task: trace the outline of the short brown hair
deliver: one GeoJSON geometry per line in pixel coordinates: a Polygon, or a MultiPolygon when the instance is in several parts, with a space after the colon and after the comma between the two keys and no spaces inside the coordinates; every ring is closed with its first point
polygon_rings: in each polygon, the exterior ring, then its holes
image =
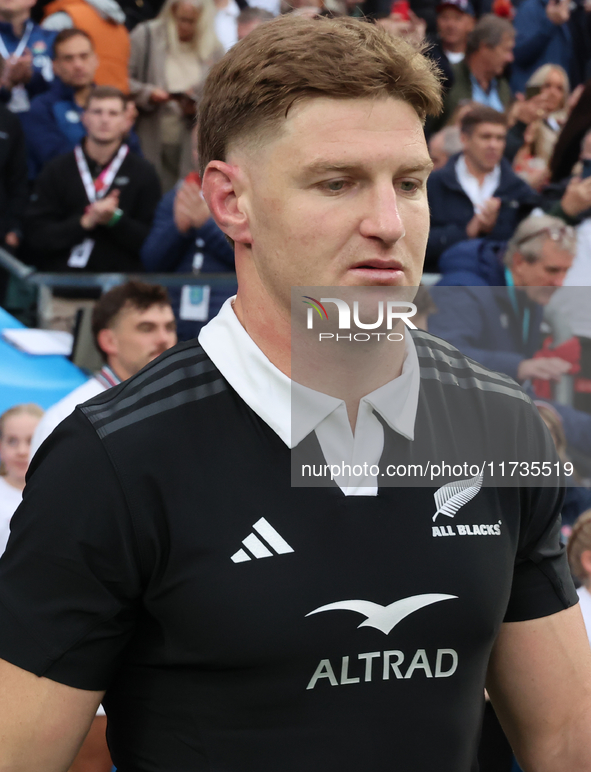
{"type": "Polygon", "coordinates": [[[84,30],[77,28],[68,28],[60,31],[56,36],[53,43],[53,59],[57,58],[59,46],[71,39],[77,36],[85,37],[90,43],[94,52],[94,42],[89,33],[84,30]]]}
{"type": "Polygon", "coordinates": [[[483,105],[476,105],[461,118],[460,125],[461,132],[467,135],[471,135],[474,130],[479,124],[488,123],[501,125],[507,127],[507,118],[504,113],[499,112],[493,108],[483,105]]]}
{"type": "Polygon", "coordinates": [[[124,110],[128,102],[128,98],[119,88],[103,85],[101,86],[96,86],[90,93],[86,102],[85,108],[87,110],[92,100],[112,99],[116,98],[121,100],[124,110]]]}
{"type": "Polygon", "coordinates": [[[160,285],[150,284],[135,280],[131,280],[110,290],[102,295],[93,310],[91,325],[92,332],[96,347],[105,359],[105,355],[98,344],[98,336],[101,330],[111,328],[117,316],[126,305],[141,311],[146,310],[154,305],[170,305],[170,300],[166,288],[160,285]]]}
{"type": "Polygon", "coordinates": [[[210,71],[199,107],[198,149],[201,175],[210,160],[225,160],[229,145],[239,137],[251,136],[278,124],[297,100],[318,96],[340,99],[367,98],[389,96],[402,100],[412,106],[422,121],[428,115],[437,115],[441,109],[441,90],[436,67],[416,48],[373,24],[354,18],[310,19],[288,15],[260,25],[232,48],[210,71]]]}

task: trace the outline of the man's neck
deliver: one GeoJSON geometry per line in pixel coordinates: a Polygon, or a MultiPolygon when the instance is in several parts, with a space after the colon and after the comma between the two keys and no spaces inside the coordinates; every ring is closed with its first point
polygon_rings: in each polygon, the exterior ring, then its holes
{"type": "Polygon", "coordinates": [[[494,78],[493,74],[483,66],[478,57],[475,56],[470,59],[469,66],[470,71],[478,83],[487,94],[494,78]]]}
{"type": "Polygon", "coordinates": [[[18,39],[22,37],[26,24],[30,17],[29,11],[27,10],[23,12],[14,14],[6,13],[0,13],[0,20],[11,24],[15,35],[18,39]]]}
{"type": "MultiPolygon", "coordinates": [[[[344,349],[339,342],[325,351],[319,351],[319,345],[304,333],[298,336],[292,327],[291,320],[268,296],[256,291],[254,296],[241,289],[234,304],[236,316],[251,338],[271,362],[283,373],[297,382],[316,391],[341,399],[345,402],[350,423],[354,432],[360,399],[401,375],[405,354],[404,345],[381,344],[344,349]],[[384,356],[385,350],[384,345],[388,346],[388,356],[384,356]]],[[[250,282],[240,282],[240,272],[238,264],[239,286],[248,287],[250,282]]],[[[405,328],[401,323],[400,333],[405,328]]]]}
{"type": "Polygon", "coordinates": [[[90,137],[86,137],[84,144],[84,149],[86,153],[90,158],[101,166],[105,166],[111,159],[120,146],[121,144],[121,138],[118,138],[109,143],[97,143],[90,137]]]}
{"type": "Polygon", "coordinates": [[[464,42],[459,41],[459,42],[449,44],[444,42],[443,49],[445,53],[465,53],[466,46],[464,42]]]}
{"type": "Polygon", "coordinates": [[[113,359],[113,357],[107,357],[107,365],[117,378],[122,382],[126,380],[131,377],[131,373],[128,373],[125,368],[121,365],[117,359],[113,359]]]}
{"type": "Polygon", "coordinates": [[[480,186],[482,185],[485,179],[493,170],[483,169],[479,166],[470,158],[464,153],[464,159],[468,171],[472,176],[476,178],[480,186]]]}
{"type": "Polygon", "coordinates": [[[89,85],[74,89],[74,100],[79,107],[85,108],[89,97],[91,92],[93,88],[93,84],[89,84],[89,85]]]}

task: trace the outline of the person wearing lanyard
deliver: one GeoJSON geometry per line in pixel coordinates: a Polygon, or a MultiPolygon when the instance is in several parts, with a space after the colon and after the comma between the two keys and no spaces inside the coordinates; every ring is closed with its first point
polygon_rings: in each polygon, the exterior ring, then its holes
{"type": "MultiPolygon", "coordinates": [[[[93,90],[82,118],[88,135],[73,151],[50,161],[37,180],[34,193],[27,214],[27,246],[30,261],[42,269],[56,271],[91,271],[142,272],[139,251],[149,231],[154,211],[160,197],[159,181],[151,164],[134,154],[123,141],[127,128],[126,98],[121,91],[103,85],[93,90]]],[[[64,311],[63,327],[68,328],[76,308],[64,311]]],[[[76,290],[76,297],[81,297],[80,290],[76,290]]],[[[69,293],[59,292],[64,298],[69,293]]]]}
{"type": "Polygon", "coordinates": [[[33,0],[0,0],[0,54],[7,63],[0,82],[0,102],[7,103],[12,112],[21,113],[29,110],[31,98],[47,90],[53,78],[53,71],[51,58],[54,39],[56,35],[55,31],[44,30],[30,19],[30,10],[34,3],[33,0]]]}

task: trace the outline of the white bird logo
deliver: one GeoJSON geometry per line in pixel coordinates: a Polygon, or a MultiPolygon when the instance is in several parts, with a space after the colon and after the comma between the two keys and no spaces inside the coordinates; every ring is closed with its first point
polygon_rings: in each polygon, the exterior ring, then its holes
{"type": "Polygon", "coordinates": [[[306,617],[318,613],[331,610],[347,610],[359,613],[368,618],[357,627],[373,627],[388,635],[394,627],[406,617],[424,607],[445,600],[455,599],[459,596],[434,593],[413,596],[401,599],[386,606],[382,606],[374,602],[363,600],[347,600],[331,603],[320,607],[308,613],[306,617]]]}

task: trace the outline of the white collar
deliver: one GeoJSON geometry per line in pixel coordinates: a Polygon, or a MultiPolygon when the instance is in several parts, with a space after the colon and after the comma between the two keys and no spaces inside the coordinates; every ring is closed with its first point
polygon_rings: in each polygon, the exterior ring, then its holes
{"type": "Polygon", "coordinates": [[[470,172],[466,163],[463,152],[458,158],[455,167],[456,175],[459,183],[477,211],[486,200],[492,197],[499,186],[500,182],[501,174],[500,164],[497,164],[493,170],[485,176],[482,185],[480,185],[477,178],[470,172]]]}
{"type": "MultiPolygon", "coordinates": [[[[289,448],[293,448],[305,437],[317,428],[322,421],[345,404],[341,400],[294,383],[293,388],[297,389],[298,409],[297,429],[292,435],[292,381],[273,364],[253,341],[237,318],[233,308],[233,297],[225,302],[220,311],[199,333],[199,343],[224,377],[253,411],[269,425],[289,448]]],[[[414,439],[414,429],[420,385],[420,371],[414,342],[410,334],[405,334],[406,356],[401,375],[363,398],[361,402],[374,409],[392,429],[410,440],[414,439]]]]}

